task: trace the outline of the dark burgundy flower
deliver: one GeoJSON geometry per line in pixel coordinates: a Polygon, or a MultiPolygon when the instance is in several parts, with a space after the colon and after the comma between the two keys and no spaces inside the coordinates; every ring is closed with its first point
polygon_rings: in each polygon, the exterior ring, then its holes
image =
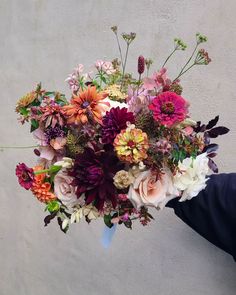
{"type": "Polygon", "coordinates": [[[138,72],[140,75],[144,73],[145,67],[145,59],[141,54],[138,58],[138,72]]]}
{"type": "Polygon", "coordinates": [[[102,210],[104,205],[104,201],[111,201],[113,207],[116,207],[117,201],[116,189],[113,183],[113,178],[117,171],[121,170],[123,166],[119,161],[115,154],[111,152],[106,152],[104,151],[96,152],[88,147],[82,154],[78,154],[76,157],[73,169],[69,174],[75,178],[72,184],[77,187],[76,193],[79,198],[84,192],[87,205],[93,202],[98,210],[102,210]]]}
{"type": "Polygon", "coordinates": [[[102,126],[103,124],[102,133],[102,142],[105,144],[112,144],[117,134],[118,134],[122,131],[120,130],[126,129],[127,125],[127,122],[130,122],[132,125],[135,121],[134,116],[132,112],[128,112],[127,108],[123,108],[118,107],[114,108],[110,108],[112,109],[108,112],[105,113],[107,114],[103,117],[102,126]]]}
{"type": "Polygon", "coordinates": [[[19,184],[27,190],[28,190],[32,187],[34,180],[34,174],[33,169],[28,167],[23,163],[19,163],[16,167],[16,175],[18,178],[18,180],[19,184]]]}

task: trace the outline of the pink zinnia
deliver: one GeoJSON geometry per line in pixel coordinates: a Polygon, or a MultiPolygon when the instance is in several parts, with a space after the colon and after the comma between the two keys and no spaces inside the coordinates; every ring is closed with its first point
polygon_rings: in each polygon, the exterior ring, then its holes
{"type": "Polygon", "coordinates": [[[169,127],[177,123],[181,122],[187,117],[188,109],[188,102],[182,97],[173,92],[167,91],[166,91],[155,97],[149,107],[149,109],[153,111],[153,118],[161,124],[169,127]]]}
{"type": "Polygon", "coordinates": [[[27,167],[24,163],[21,163],[16,166],[16,175],[18,178],[19,184],[27,190],[29,190],[32,186],[34,182],[34,172],[32,168],[27,167]]]}

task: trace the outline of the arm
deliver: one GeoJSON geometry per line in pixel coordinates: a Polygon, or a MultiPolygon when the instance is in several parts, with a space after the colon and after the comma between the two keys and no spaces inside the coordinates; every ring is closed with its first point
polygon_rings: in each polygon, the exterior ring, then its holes
{"type": "Polygon", "coordinates": [[[236,259],[236,173],[231,173],[229,174],[225,174],[211,175],[210,179],[208,180],[206,189],[200,192],[199,195],[191,200],[183,202],[179,202],[178,199],[172,199],[166,206],[174,209],[176,215],[197,232],[209,241],[230,254],[236,259]]]}

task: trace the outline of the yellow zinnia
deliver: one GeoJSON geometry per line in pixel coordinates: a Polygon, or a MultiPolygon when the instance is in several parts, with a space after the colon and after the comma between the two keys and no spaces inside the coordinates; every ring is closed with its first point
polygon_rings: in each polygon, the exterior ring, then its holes
{"type": "Polygon", "coordinates": [[[127,129],[121,131],[121,133],[117,135],[114,141],[114,147],[118,157],[120,160],[125,161],[131,163],[138,163],[143,160],[147,158],[147,151],[149,147],[147,134],[140,129],[132,128],[132,129],[128,127],[127,129]]]}

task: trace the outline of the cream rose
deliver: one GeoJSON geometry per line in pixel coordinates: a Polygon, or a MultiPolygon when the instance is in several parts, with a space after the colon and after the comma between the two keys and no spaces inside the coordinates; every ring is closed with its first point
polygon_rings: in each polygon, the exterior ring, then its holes
{"type": "Polygon", "coordinates": [[[166,204],[170,200],[178,196],[179,194],[178,190],[174,187],[172,179],[172,175],[170,171],[166,170],[162,175],[157,178],[156,174],[150,170],[141,172],[130,187],[128,197],[133,204],[136,209],[144,205],[149,206],[157,207],[162,209],[166,204]]]}
{"type": "Polygon", "coordinates": [[[76,194],[75,195],[76,188],[73,186],[71,184],[73,180],[73,177],[69,176],[65,170],[60,170],[56,175],[54,179],[54,191],[56,196],[66,207],[70,208],[77,204],[78,202],[78,200],[76,194]]]}
{"type": "Polygon", "coordinates": [[[206,181],[209,179],[205,177],[209,172],[208,164],[209,160],[206,153],[203,153],[196,157],[196,159],[191,158],[187,158],[182,161],[184,162],[179,162],[178,169],[179,167],[179,171],[174,177],[174,184],[178,190],[184,191],[181,198],[180,201],[188,200],[198,195],[199,192],[206,187],[206,181]]]}

